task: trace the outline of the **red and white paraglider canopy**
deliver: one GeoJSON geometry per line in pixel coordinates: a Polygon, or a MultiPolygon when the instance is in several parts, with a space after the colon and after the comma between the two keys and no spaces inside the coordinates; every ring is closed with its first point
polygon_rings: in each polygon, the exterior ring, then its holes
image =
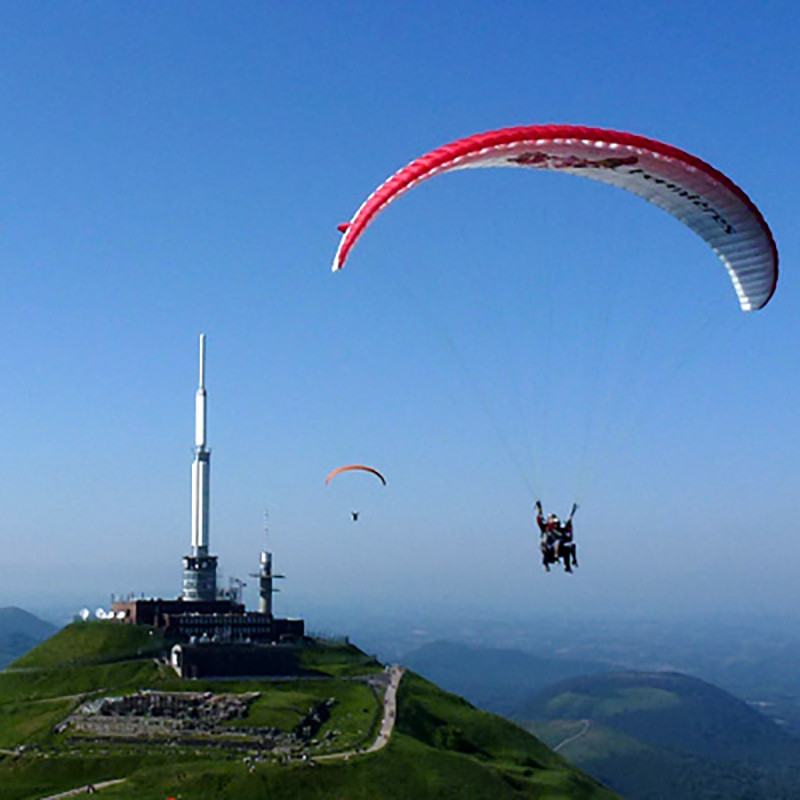
{"type": "Polygon", "coordinates": [[[709,244],[727,269],[743,311],[763,308],[774,293],[778,274],[777,249],[769,227],[752,201],[732,180],[702,160],[667,144],[629,133],[567,125],[513,127],[467,137],[438,148],[409,163],[376,189],[364,202],[349,222],[339,227],[343,234],[333,263],[333,271],[342,269],[349,253],[372,219],[395,199],[424,180],[452,170],[481,167],[515,167],[550,170],[583,176],[619,187],[640,196],[669,212],[697,233],[709,244]]]}

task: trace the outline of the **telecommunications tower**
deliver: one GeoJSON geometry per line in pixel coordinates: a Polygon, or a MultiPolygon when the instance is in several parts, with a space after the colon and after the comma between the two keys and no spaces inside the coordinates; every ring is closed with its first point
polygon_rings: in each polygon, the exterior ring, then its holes
{"type": "Polygon", "coordinates": [[[274,574],[272,570],[272,553],[267,549],[268,529],[268,513],[265,512],[264,534],[265,542],[265,547],[260,556],[260,563],[259,572],[249,575],[259,579],[259,613],[265,615],[272,619],[273,615],[272,595],[280,590],[273,586],[273,581],[277,579],[284,579],[284,575],[274,574]]]}
{"type": "Polygon", "coordinates": [[[200,334],[199,385],[196,393],[195,414],[195,441],[194,458],[192,466],[192,510],[191,533],[191,554],[183,558],[183,601],[212,601],[216,599],[216,581],[217,557],[209,554],[209,510],[210,452],[206,446],[206,410],[205,369],[205,334],[200,334]]]}

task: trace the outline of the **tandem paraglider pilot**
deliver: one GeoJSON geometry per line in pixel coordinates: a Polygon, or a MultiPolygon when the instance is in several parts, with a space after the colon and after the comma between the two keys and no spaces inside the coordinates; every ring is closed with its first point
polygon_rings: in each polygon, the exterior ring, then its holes
{"type": "Polygon", "coordinates": [[[545,518],[541,503],[538,499],[534,506],[536,513],[536,521],[540,531],[540,548],[542,555],[542,562],[546,570],[550,572],[550,565],[563,560],[565,572],[572,572],[572,566],[577,567],[576,545],[573,539],[573,532],[572,519],[579,506],[575,502],[567,519],[562,524],[557,515],[552,513],[545,518]]]}

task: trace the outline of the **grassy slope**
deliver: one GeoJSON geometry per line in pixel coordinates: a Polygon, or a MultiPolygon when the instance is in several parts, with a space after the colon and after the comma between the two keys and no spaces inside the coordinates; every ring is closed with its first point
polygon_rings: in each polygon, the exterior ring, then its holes
{"type": "Polygon", "coordinates": [[[516,725],[490,713],[477,710],[463,699],[445,692],[414,674],[405,677],[399,695],[398,730],[441,752],[459,753],[476,763],[490,763],[493,771],[501,771],[506,782],[514,787],[521,797],[608,798],[613,796],[586,775],[573,771],[562,757],[552,752],[548,747],[516,725]]]}
{"type": "Polygon", "coordinates": [[[268,797],[274,800],[345,798],[349,800],[434,800],[449,798],[464,800],[520,800],[524,798],[548,798],[552,800],[612,800],[615,796],[569,766],[543,744],[509,722],[488,713],[477,711],[463,700],[447,694],[415,675],[406,675],[400,688],[397,729],[389,746],[378,753],[320,765],[260,766],[250,773],[240,759],[205,764],[201,776],[188,764],[174,764],[133,774],[127,783],[104,790],[104,797],[120,800],[156,800],[172,794],[199,800],[222,798],[245,800],[268,797]]]}
{"type": "Polygon", "coordinates": [[[365,654],[351,644],[333,643],[325,643],[308,645],[300,654],[300,666],[305,669],[321,671],[331,675],[342,677],[357,675],[375,674],[382,672],[383,666],[372,657],[365,654]]]}
{"type": "Polygon", "coordinates": [[[52,731],[86,696],[116,694],[144,688],[199,691],[261,691],[261,697],[251,706],[249,724],[291,729],[314,702],[334,696],[338,702],[318,738],[335,729],[337,750],[373,740],[381,711],[372,690],[365,684],[347,679],[348,674],[376,672],[381,667],[352,646],[310,648],[304,655],[305,665],[330,674],[331,678],[275,683],[245,680],[183,681],[152,659],[152,654],[167,647],[147,630],[109,623],[73,624],[16,663],[14,670],[0,673],[0,748],[26,744],[25,754],[0,756],[0,784],[4,800],[25,800],[108,779],[127,777],[125,783],[104,790],[104,797],[162,800],[168,796],[243,800],[268,796],[274,800],[314,798],[389,800],[457,797],[461,800],[531,798],[610,800],[615,796],[575,769],[537,740],[510,722],[480,711],[412,674],[405,675],[398,697],[398,724],[389,746],[376,753],[309,766],[297,762],[283,766],[272,760],[247,770],[241,753],[212,748],[175,747],[156,742],[121,745],[69,739],[52,731]]]}
{"type": "Polygon", "coordinates": [[[97,663],[108,663],[164,653],[168,647],[162,636],[157,630],[143,626],[124,625],[111,622],[72,623],[11,664],[11,668],[48,668],[97,663]]]}
{"type": "Polygon", "coordinates": [[[387,748],[375,754],[320,766],[258,767],[252,774],[240,763],[212,764],[201,777],[174,766],[134,776],[129,783],[106,791],[104,796],[121,800],[161,800],[170,793],[199,800],[222,798],[245,800],[268,797],[272,800],[311,800],[337,798],[352,800],[435,800],[450,798],[465,800],[519,800],[523,798],[561,798],[611,800],[615,795],[595,789],[587,778],[571,781],[567,774],[542,773],[538,780],[488,765],[466,756],[429,747],[410,737],[397,735],[387,748]]]}

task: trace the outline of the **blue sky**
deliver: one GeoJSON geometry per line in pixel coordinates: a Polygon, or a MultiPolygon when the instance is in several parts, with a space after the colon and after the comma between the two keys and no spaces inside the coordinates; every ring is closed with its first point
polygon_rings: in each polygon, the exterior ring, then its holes
{"type": "Polygon", "coordinates": [[[662,614],[684,611],[768,614],[796,607],[798,421],[797,122],[799,10],[791,3],[451,3],[104,2],[3,4],[0,64],[0,303],[0,434],[0,604],[93,604],[124,590],[172,596],[180,589],[180,558],[189,547],[189,488],[198,333],[208,334],[209,441],[213,451],[211,541],[226,577],[254,570],[267,507],[276,566],[289,576],[277,610],[311,616],[315,608],[411,610],[433,604],[462,612],[662,614]],[[447,176],[410,192],[375,222],[338,276],[329,271],[342,223],[379,182],[414,157],[449,140],[502,126],[558,122],[617,128],[664,140],[711,162],[744,188],[764,212],[778,243],[782,270],[777,294],[762,313],[742,315],[724,271],[701,240],[662,212],[615,189],[559,176],[496,169],[447,176]],[[530,510],[538,495],[562,514],[578,496],[581,568],[573,577],[540,572],[530,510]],[[352,460],[376,465],[390,480],[386,489],[359,475],[325,488],[324,475],[352,460]]]}

